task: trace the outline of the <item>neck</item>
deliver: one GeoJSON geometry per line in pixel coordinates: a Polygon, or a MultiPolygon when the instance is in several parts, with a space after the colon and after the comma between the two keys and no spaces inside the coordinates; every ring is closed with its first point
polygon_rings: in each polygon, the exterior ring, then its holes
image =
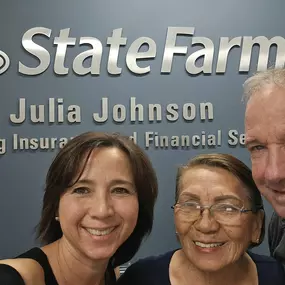
{"type": "Polygon", "coordinates": [[[59,284],[66,285],[73,285],[77,284],[86,285],[105,285],[104,279],[106,268],[107,270],[108,260],[92,261],[82,254],[74,249],[70,245],[63,237],[57,241],[43,248],[43,249],[47,254],[51,262],[51,265],[57,280],[59,284]]]}
{"type": "MultiPolygon", "coordinates": [[[[219,270],[213,272],[209,271],[206,272],[199,269],[189,262],[188,258],[184,254],[182,250],[178,253],[178,259],[180,259],[177,264],[179,269],[179,276],[182,276],[183,282],[182,280],[178,283],[183,284],[188,284],[190,280],[195,280],[195,285],[209,285],[232,284],[234,279],[236,284],[247,284],[246,282],[250,275],[251,263],[250,257],[246,254],[242,256],[239,260],[234,263],[227,266],[219,270]]],[[[249,284],[254,284],[253,282],[249,284]]]]}

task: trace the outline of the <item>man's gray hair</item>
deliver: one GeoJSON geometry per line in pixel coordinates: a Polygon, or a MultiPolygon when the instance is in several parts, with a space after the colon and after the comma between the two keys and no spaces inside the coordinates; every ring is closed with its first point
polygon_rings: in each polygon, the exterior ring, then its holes
{"type": "Polygon", "coordinates": [[[260,72],[258,72],[251,77],[246,80],[243,85],[244,91],[243,96],[243,100],[246,104],[247,103],[253,94],[259,91],[263,88],[268,87],[268,85],[275,85],[282,88],[285,88],[285,68],[269,68],[268,70],[260,72]]]}

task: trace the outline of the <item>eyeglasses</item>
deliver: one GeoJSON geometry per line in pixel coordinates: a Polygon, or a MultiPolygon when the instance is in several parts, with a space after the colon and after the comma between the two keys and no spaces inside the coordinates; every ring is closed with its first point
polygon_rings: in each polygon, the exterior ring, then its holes
{"type": "MultiPolygon", "coordinates": [[[[208,205],[203,206],[195,202],[191,202],[177,202],[174,206],[170,207],[173,209],[177,208],[181,210],[181,213],[185,214],[185,216],[188,220],[193,222],[197,220],[201,217],[202,212],[206,209],[208,209],[212,217],[218,222],[222,224],[230,224],[228,225],[239,224],[241,221],[241,214],[244,213],[256,211],[252,209],[247,209],[243,207],[239,207],[228,203],[217,203],[210,206],[208,205]]],[[[256,206],[256,210],[264,208],[261,206],[256,206]]]]}

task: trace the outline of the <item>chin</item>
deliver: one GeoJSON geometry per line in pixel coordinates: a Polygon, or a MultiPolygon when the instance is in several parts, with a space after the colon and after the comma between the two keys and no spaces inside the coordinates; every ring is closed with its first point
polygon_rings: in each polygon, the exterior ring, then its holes
{"type": "Polygon", "coordinates": [[[222,269],[227,265],[223,264],[220,264],[222,263],[218,260],[214,261],[199,262],[193,263],[195,267],[196,267],[200,270],[204,272],[215,272],[222,269]]]}
{"type": "Polygon", "coordinates": [[[97,249],[95,252],[94,249],[91,253],[90,251],[86,254],[90,260],[108,260],[114,255],[115,251],[109,251],[105,249],[97,249]]]}
{"type": "Polygon", "coordinates": [[[278,216],[282,217],[280,218],[285,218],[285,205],[275,204],[272,205],[274,209],[278,216]]]}
{"type": "Polygon", "coordinates": [[[111,258],[115,253],[117,249],[115,246],[109,245],[111,246],[106,246],[90,247],[82,248],[82,251],[89,260],[94,260],[92,261],[99,260],[107,260],[111,258]]]}

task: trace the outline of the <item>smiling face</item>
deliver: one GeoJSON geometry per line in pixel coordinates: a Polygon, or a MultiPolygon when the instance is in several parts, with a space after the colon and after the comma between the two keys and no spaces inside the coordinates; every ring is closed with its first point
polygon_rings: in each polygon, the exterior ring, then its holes
{"type": "MultiPolygon", "coordinates": [[[[179,207],[175,207],[175,223],[177,232],[183,251],[189,262],[199,269],[205,271],[216,271],[236,262],[244,253],[251,242],[256,242],[260,235],[260,230],[263,220],[251,212],[243,213],[235,224],[228,223],[224,224],[219,223],[213,218],[208,209],[204,210],[199,218],[194,221],[189,219],[189,215],[183,212],[179,207]]],[[[210,205],[218,203],[216,202],[230,204],[239,207],[251,208],[246,189],[240,181],[233,175],[229,172],[221,168],[210,167],[206,166],[196,166],[188,169],[183,172],[179,183],[179,190],[178,203],[183,202],[193,202],[202,205],[210,205]]]]}
{"type": "Polygon", "coordinates": [[[270,85],[262,91],[258,92],[251,97],[247,105],[245,119],[246,144],[251,156],[252,168],[253,177],[257,186],[266,199],[271,203],[275,210],[280,216],[285,218],[285,89],[270,85]]]}
{"type": "Polygon", "coordinates": [[[108,260],[116,251],[124,241],[126,241],[133,231],[136,225],[138,216],[138,200],[131,167],[130,163],[126,154],[117,148],[111,147],[110,148],[102,147],[92,151],[82,174],[77,182],[63,194],[60,200],[58,213],[60,225],[63,233],[62,242],[66,244],[73,254],[86,258],[92,261],[97,260],[108,260]]]}

